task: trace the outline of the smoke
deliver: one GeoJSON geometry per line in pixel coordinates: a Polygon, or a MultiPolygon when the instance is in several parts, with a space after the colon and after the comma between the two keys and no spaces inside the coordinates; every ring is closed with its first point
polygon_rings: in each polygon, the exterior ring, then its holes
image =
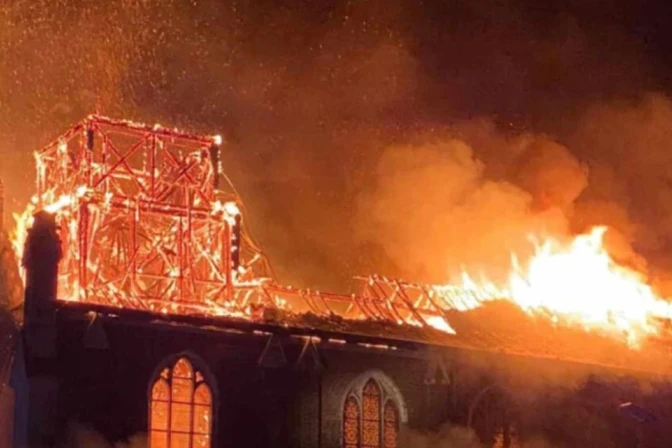
{"type": "Polygon", "coordinates": [[[664,256],[669,226],[665,193],[665,123],[668,107],[663,95],[640,103],[613,103],[668,88],[660,57],[648,43],[666,27],[641,27],[640,21],[668,16],[628,1],[585,2],[541,8],[536,1],[509,2],[472,1],[419,3],[407,0],[354,2],[333,1],[287,6],[261,0],[197,1],[116,0],[108,2],[13,0],[0,5],[0,176],[6,177],[10,212],[20,209],[34,189],[31,153],[91,111],[225,135],[224,167],[247,203],[248,220],[284,282],[344,290],[351,275],[378,272],[443,280],[458,265],[498,264],[510,249],[523,245],[528,231],[570,232],[603,219],[616,230],[607,235],[618,256],[664,281],[668,260],[664,256]],[[615,21],[594,20],[611,10],[615,21]],[[410,216],[395,211],[414,209],[410,216]],[[400,185],[411,184],[414,195],[400,185]],[[657,134],[655,146],[648,133],[657,134]]]}
{"type": "Polygon", "coordinates": [[[669,200],[672,189],[669,179],[672,157],[669,150],[672,139],[672,103],[668,97],[660,94],[650,94],[635,102],[618,102],[596,105],[588,109],[581,117],[569,140],[576,151],[596,167],[594,179],[585,193],[585,204],[591,204],[593,214],[602,211],[601,218],[620,230],[624,240],[648,260],[652,277],[663,288],[669,291],[671,259],[669,255],[672,231],[672,207],[669,200]]]}
{"type": "Polygon", "coordinates": [[[18,318],[21,311],[21,305],[23,302],[23,285],[20,277],[16,260],[16,256],[10,241],[6,233],[0,230],[0,313],[14,314],[14,318],[18,318]]]}
{"type": "MultiPolygon", "coordinates": [[[[543,136],[527,136],[510,140],[499,138],[498,168],[486,165],[488,143],[464,136],[450,139],[431,137],[426,143],[388,147],[380,159],[375,174],[375,184],[361,195],[358,210],[362,224],[358,226],[362,238],[372,239],[387,248],[393,259],[398,260],[403,270],[416,278],[438,282],[463,268],[471,272],[481,272],[490,277],[506,275],[510,267],[510,252],[516,252],[522,255],[531,250],[530,235],[565,235],[568,230],[570,213],[575,200],[587,186],[587,170],[561,145],[543,136]]],[[[460,134],[458,128],[448,132],[456,136],[460,134]]]]}
{"type": "Polygon", "coordinates": [[[485,448],[480,442],[478,438],[474,432],[468,428],[446,424],[441,427],[437,432],[430,432],[415,430],[407,428],[402,428],[400,435],[399,445],[417,448],[485,448]]]}
{"type": "Polygon", "coordinates": [[[573,127],[563,142],[544,134],[506,133],[493,123],[483,119],[461,122],[408,144],[387,147],[379,159],[373,180],[361,195],[358,210],[360,237],[373,240],[387,249],[402,271],[416,277],[437,281],[462,267],[497,276],[497,266],[508,266],[507,254],[512,251],[524,254],[531,246],[525,237],[530,234],[571,235],[597,225],[607,225],[606,246],[615,259],[649,276],[654,285],[663,293],[672,292],[670,247],[672,231],[672,184],[669,177],[672,160],[669,149],[672,133],[672,100],[661,94],[649,94],[636,101],[601,103],[588,108],[578,116],[573,127]]]}
{"type": "Polygon", "coordinates": [[[66,448],[148,448],[148,442],[146,434],[137,434],[131,437],[127,440],[114,443],[109,442],[103,435],[87,425],[74,420],[68,423],[66,427],[64,446],[66,448]]]}
{"type": "MultiPolygon", "coordinates": [[[[438,430],[433,432],[416,430],[407,428],[402,428],[400,435],[399,446],[406,446],[416,448],[485,448],[488,446],[482,443],[474,431],[466,427],[449,424],[444,424],[438,430]]],[[[553,444],[541,437],[537,436],[522,441],[517,439],[511,446],[519,448],[565,448],[564,446],[553,444]]]]}

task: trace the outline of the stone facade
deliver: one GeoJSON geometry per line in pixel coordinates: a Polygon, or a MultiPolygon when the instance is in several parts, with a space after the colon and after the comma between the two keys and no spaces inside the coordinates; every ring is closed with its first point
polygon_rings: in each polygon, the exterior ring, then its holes
{"type": "Polygon", "coordinates": [[[31,446],[48,446],[66,438],[65,429],[75,420],[95,430],[110,441],[121,441],[148,431],[150,386],[161,368],[182,355],[204,374],[214,393],[213,447],[310,447],[337,448],[343,446],[343,409],[347,395],[372,377],[399,406],[399,417],[403,428],[398,446],[421,446],[445,429],[446,422],[456,428],[474,428],[471,436],[485,443],[481,446],[513,447],[526,438],[542,438],[569,444],[560,446],[636,447],[639,439],[650,439],[647,446],[668,446],[659,440],[669,440],[669,430],[655,423],[641,425],[618,412],[624,401],[637,401],[661,415],[672,415],[672,389],[664,379],[644,378],[625,372],[615,372],[562,362],[509,357],[491,354],[466,354],[455,350],[426,348],[383,349],[268,334],[233,332],[224,328],[205,328],[89,313],[79,309],[60,308],[55,321],[57,367],[50,377],[31,377],[30,360],[28,372],[31,395],[30,428],[50,422],[43,429],[56,428],[53,437],[40,445],[33,437],[31,446]]]}

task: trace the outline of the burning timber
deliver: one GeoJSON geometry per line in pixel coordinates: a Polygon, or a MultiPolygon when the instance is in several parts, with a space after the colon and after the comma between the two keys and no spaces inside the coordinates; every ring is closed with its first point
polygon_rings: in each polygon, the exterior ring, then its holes
{"type": "Polygon", "coordinates": [[[173,129],[90,115],[36,154],[37,192],[27,210],[20,218],[14,245],[20,258],[34,214],[41,209],[53,215],[63,252],[59,265],[57,302],[61,306],[95,309],[104,314],[132,311],[179,320],[179,316],[227,324],[288,328],[310,335],[327,333],[337,340],[340,334],[389,342],[390,346],[404,342],[574,360],[617,367],[672,371],[672,362],[661,362],[672,350],[663,342],[646,341],[646,350],[629,350],[601,332],[591,334],[593,351],[581,342],[586,331],[525,313],[503,300],[485,304],[467,290],[418,284],[372,276],[363,279],[362,293],[346,296],[284,287],[270,278],[267,260],[244,227],[242,202],[222,171],[219,154],[223,139],[219,136],[199,136],[173,129]]]}

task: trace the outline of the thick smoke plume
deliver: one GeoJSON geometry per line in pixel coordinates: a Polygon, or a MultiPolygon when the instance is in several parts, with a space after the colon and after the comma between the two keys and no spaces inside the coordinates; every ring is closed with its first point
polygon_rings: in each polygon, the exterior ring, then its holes
{"type": "Polygon", "coordinates": [[[529,235],[564,235],[568,227],[566,214],[587,183],[586,172],[564,147],[543,138],[531,137],[508,142],[501,140],[502,155],[510,160],[503,173],[510,172],[511,176],[488,175],[488,167],[467,139],[431,139],[425,144],[389,147],[383,154],[376,170],[376,185],[364,194],[359,205],[363,238],[372,239],[389,250],[391,257],[399,262],[403,270],[414,277],[436,282],[442,281],[450,271],[461,267],[488,275],[505,275],[510,267],[509,253],[534,246],[528,241],[529,235]],[[495,272],[499,266],[503,271],[495,272]]]}
{"type": "Polygon", "coordinates": [[[507,273],[497,271],[510,265],[507,255],[512,251],[524,256],[533,246],[527,238],[531,234],[541,238],[545,235],[570,236],[596,225],[608,225],[606,244],[613,258],[649,276],[663,293],[669,291],[670,277],[669,237],[672,233],[672,207],[668,204],[671,188],[667,173],[672,165],[669,146],[672,137],[672,101],[661,95],[650,95],[635,103],[613,103],[591,107],[584,112],[564,144],[545,135],[517,134],[512,137],[501,132],[491,123],[481,120],[460,123],[410,144],[387,147],[379,159],[373,181],[359,198],[360,235],[385,247],[402,272],[431,281],[438,281],[461,268],[494,276],[507,273]]]}
{"type": "Polygon", "coordinates": [[[617,257],[650,274],[662,288],[668,283],[671,208],[668,204],[670,106],[663,48],[657,49],[650,42],[664,42],[664,13],[630,1],[570,2],[547,7],[534,0],[494,2],[486,0],[452,2],[395,0],[309,2],[291,6],[258,0],[215,1],[129,0],[98,2],[55,0],[9,1],[0,4],[0,173],[6,180],[11,209],[21,209],[33,190],[32,152],[91,111],[226,135],[223,165],[249,206],[247,220],[267,251],[282,281],[331,289],[346,289],[352,275],[373,272],[441,282],[463,265],[485,269],[506,259],[508,250],[525,251],[527,231],[574,233],[594,223],[610,224],[609,243],[617,257]],[[640,26],[654,16],[658,26],[640,26]],[[607,9],[614,21],[599,20],[607,9]]]}

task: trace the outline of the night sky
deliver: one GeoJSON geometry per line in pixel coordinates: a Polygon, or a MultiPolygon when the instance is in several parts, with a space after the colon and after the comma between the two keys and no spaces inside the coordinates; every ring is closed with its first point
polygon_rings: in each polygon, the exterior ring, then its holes
{"type": "Polygon", "coordinates": [[[10,207],[19,210],[33,191],[32,153],[90,112],[225,135],[224,167],[246,202],[250,228],[265,248],[282,282],[344,291],[353,275],[374,272],[439,282],[461,264],[486,269],[519,248],[528,231],[541,229],[559,234],[577,233],[596,223],[610,225],[609,243],[617,259],[646,273],[662,290],[668,286],[672,268],[672,155],[672,6],[667,2],[588,0],[553,1],[421,0],[316,1],[124,0],[120,1],[6,0],[0,6],[0,172],[6,182],[10,207]]]}

